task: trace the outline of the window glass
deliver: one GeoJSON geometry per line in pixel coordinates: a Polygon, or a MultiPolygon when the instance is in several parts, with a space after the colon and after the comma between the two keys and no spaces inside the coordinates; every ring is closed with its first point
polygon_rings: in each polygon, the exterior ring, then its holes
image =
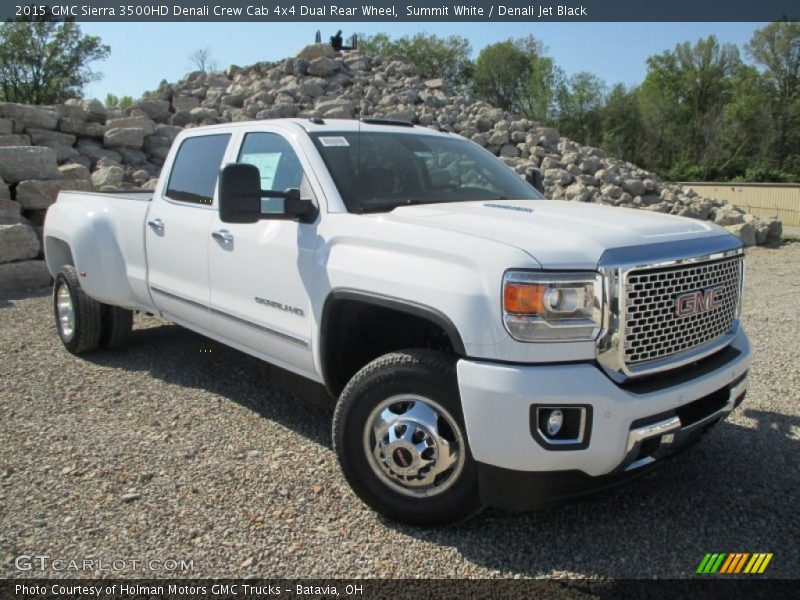
{"type": "MultiPolygon", "coordinates": [[[[299,159],[289,143],[280,135],[271,133],[255,132],[246,135],[237,161],[254,165],[259,169],[261,180],[261,190],[282,191],[291,188],[300,188],[303,180],[303,170],[299,159]]],[[[262,198],[262,213],[283,213],[283,199],[275,198],[262,198]]]]}
{"type": "Polygon", "coordinates": [[[500,161],[476,145],[461,138],[410,133],[366,132],[312,133],[313,140],[350,212],[387,212],[401,205],[510,199],[521,200],[536,200],[542,197],[536,190],[500,161]]]}
{"type": "Polygon", "coordinates": [[[186,138],[182,143],[173,164],[165,196],[174,200],[211,205],[219,172],[230,137],[230,133],[186,138]]]}

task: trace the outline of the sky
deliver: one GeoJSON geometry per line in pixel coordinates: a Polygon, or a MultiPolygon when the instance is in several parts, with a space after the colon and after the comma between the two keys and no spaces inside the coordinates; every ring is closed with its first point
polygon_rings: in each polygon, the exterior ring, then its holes
{"type": "Polygon", "coordinates": [[[581,71],[591,71],[609,84],[620,82],[630,85],[641,83],[646,73],[646,57],[674,48],[678,43],[697,40],[712,34],[722,42],[735,43],[741,48],[764,23],[409,23],[80,23],[85,33],[99,36],[111,49],[110,57],[92,68],[103,73],[102,79],[87,86],[86,96],[104,99],[107,93],[138,98],[146,91],[155,89],[163,78],[173,83],[193,68],[188,56],[195,50],[207,47],[211,49],[213,58],[221,68],[234,64],[245,66],[261,61],[273,61],[292,55],[303,46],[314,41],[315,31],[320,30],[325,41],[340,28],[345,39],[354,33],[372,34],[384,31],[394,38],[423,31],[443,36],[454,34],[470,39],[474,56],[486,45],[507,39],[532,35],[543,41],[549,54],[568,75],[581,71]]]}

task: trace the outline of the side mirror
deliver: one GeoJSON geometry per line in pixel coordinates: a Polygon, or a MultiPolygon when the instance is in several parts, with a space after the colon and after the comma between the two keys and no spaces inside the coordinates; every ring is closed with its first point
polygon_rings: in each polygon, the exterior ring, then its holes
{"type": "Polygon", "coordinates": [[[538,169],[529,169],[526,173],[525,178],[528,183],[538,191],[544,195],[545,189],[541,171],[538,169]]]}
{"type": "Polygon", "coordinates": [[[244,163],[231,163],[222,168],[219,178],[219,201],[220,221],[227,223],[254,223],[264,219],[275,219],[298,220],[304,223],[310,223],[317,219],[318,209],[310,199],[301,199],[300,190],[296,188],[289,188],[282,192],[261,189],[260,172],[256,166],[244,163]],[[282,199],[282,206],[276,211],[263,209],[262,199],[282,199]]]}
{"type": "Polygon", "coordinates": [[[302,199],[299,188],[288,188],[282,194],[284,201],[284,212],[282,218],[291,219],[297,219],[303,223],[311,223],[315,221],[318,213],[316,205],[309,199],[302,199]]]}
{"type": "Polygon", "coordinates": [[[257,167],[253,165],[240,163],[227,164],[221,171],[218,180],[218,189],[220,220],[226,223],[255,223],[261,219],[261,200],[260,173],[257,167]]]}

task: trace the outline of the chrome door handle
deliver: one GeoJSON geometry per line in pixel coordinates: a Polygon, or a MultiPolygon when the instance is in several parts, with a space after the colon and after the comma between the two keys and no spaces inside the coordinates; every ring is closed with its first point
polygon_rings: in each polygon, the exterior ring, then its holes
{"type": "Polygon", "coordinates": [[[157,218],[146,221],[148,225],[158,232],[163,232],[164,228],[164,223],[161,219],[157,218]]]}
{"type": "Polygon", "coordinates": [[[222,229],[221,230],[213,231],[211,235],[215,239],[216,239],[225,243],[230,243],[234,241],[234,236],[228,230],[222,229]]]}

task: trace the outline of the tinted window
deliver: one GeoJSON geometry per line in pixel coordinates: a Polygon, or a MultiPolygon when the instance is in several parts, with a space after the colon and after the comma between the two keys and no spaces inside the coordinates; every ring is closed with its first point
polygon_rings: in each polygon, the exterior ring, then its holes
{"type": "Polygon", "coordinates": [[[401,205],[509,199],[541,199],[539,193],[499,160],[476,145],[461,138],[404,133],[385,133],[344,132],[312,134],[314,141],[344,201],[351,212],[385,212],[401,205]]]}
{"type": "Polygon", "coordinates": [[[221,166],[227,145],[231,134],[222,134],[187,138],[182,142],[173,165],[167,189],[166,196],[175,200],[210,205],[212,201],[219,171],[221,166]]]}
{"type": "MultiPolygon", "coordinates": [[[[261,190],[283,191],[289,188],[300,188],[302,183],[303,175],[302,167],[298,157],[288,142],[279,135],[271,133],[249,133],[245,137],[237,162],[252,164],[258,167],[261,177],[261,190]]],[[[283,212],[283,199],[273,198],[262,198],[262,212],[283,212]]]]}

